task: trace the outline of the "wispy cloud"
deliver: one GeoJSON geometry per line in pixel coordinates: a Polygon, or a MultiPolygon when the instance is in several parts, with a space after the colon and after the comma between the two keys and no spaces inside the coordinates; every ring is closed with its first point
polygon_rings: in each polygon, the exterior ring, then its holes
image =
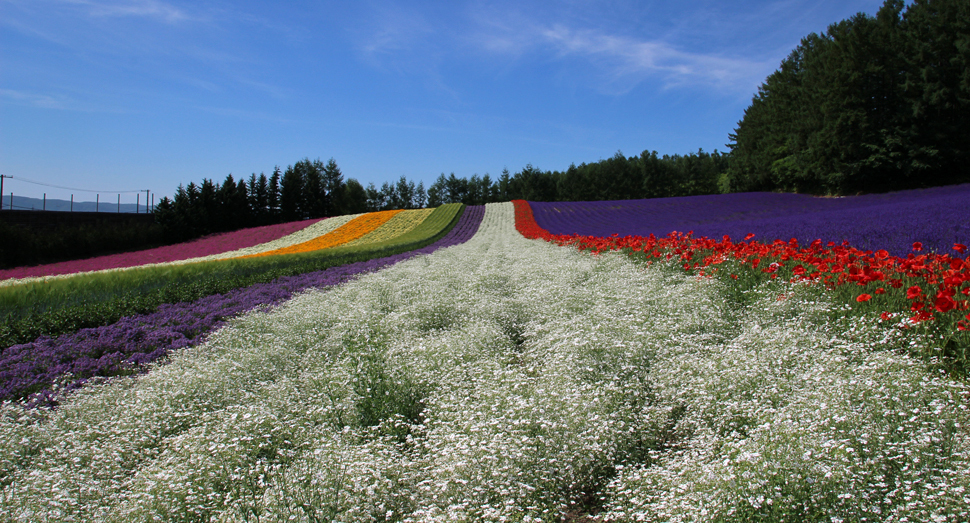
{"type": "Polygon", "coordinates": [[[191,19],[184,11],[170,4],[156,0],[117,0],[113,1],[95,0],[61,0],[65,3],[84,8],[89,16],[102,17],[136,17],[151,18],[170,23],[191,19]]]}
{"type": "MultiPolygon", "coordinates": [[[[603,18],[562,15],[553,21],[540,20],[535,13],[515,9],[501,10],[482,8],[469,12],[473,27],[465,38],[465,42],[488,54],[534,63],[537,58],[566,74],[574,66],[580,63],[586,80],[599,90],[614,94],[624,94],[645,81],[664,88],[699,86],[748,95],[775,63],[722,49],[723,34],[691,34],[673,30],[671,24],[651,23],[634,23],[609,17],[603,18]]],[[[714,16],[709,13],[700,13],[693,17],[714,16]]]]}
{"type": "Polygon", "coordinates": [[[603,68],[613,81],[622,83],[637,82],[648,79],[657,79],[667,88],[695,84],[704,84],[721,88],[739,88],[750,89],[751,83],[763,77],[767,64],[755,61],[684,51],[661,40],[641,40],[607,34],[594,30],[576,30],[560,25],[537,29],[536,34],[543,43],[550,46],[561,56],[579,56],[587,58],[598,67],[603,68]]]}
{"type": "Polygon", "coordinates": [[[396,54],[403,52],[417,51],[426,51],[425,39],[435,33],[433,26],[428,20],[417,11],[389,6],[383,6],[379,8],[375,6],[370,12],[371,20],[362,30],[360,48],[364,54],[373,57],[396,54]]]}
{"type": "Polygon", "coordinates": [[[12,101],[17,104],[46,109],[70,109],[70,101],[62,97],[57,97],[44,94],[7,89],[0,89],[0,97],[12,101]]]}

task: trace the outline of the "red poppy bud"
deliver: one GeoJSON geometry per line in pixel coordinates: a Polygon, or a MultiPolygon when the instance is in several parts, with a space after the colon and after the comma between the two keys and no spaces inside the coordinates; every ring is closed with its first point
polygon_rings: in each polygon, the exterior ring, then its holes
{"type": "Polygon", "coordinates": [[[868,301],[873,297],[869,294],[862,294],[856,298],[857,303],[858,302],[864,302],[868,301]]]}

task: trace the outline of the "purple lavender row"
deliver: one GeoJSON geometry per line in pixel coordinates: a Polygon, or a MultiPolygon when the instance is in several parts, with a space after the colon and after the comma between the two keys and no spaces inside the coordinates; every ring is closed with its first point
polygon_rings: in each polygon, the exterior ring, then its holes
{"type": "Polygon", "coordinates": [[[885,249],[897,257],[910,253],[913,242],[920,241],[928,251],[953,254],[953,243],[970,243],[970,183],[954,186],[837,198],[819,198],[805,195],[777,193],[747,193],[656,199],[601,202],[530,202],[537,224],[555,234],[580,234],[596,236],[625,235],[666,235],[673,231],[685,232],[693,230],[695,235],[716,238],[727,235],[736,241],[753,232],[754,239],[763,243],[794,238],[804,245],[818,239],[840,243],[846,239],[854,247],[864,250],[885,249]]]}
{"type": "Polygon", "coordinates": [[[221,327],[226,319],[244,312],[278,304],[307,289],[333,286],[346,282],[362,274],[373,272],[402,261],[443,248],[464,243],[476,233],[484,215],[484,206],[468,206],[455,227],[437,242],[423,248],[391,256],[353,263],[301,275],[279,278],[273,281],[206,297],[196,301],[162,305],[153,313],[126,317],[111,325],[86,329],[54,338],[42,337],[33,342],[9,347],[0,356],[0,401],[27,398],[29,407],[56,406],[58,394],[80,387],[90,377],[139,373],[145,371],[147,364],[165,356],[170,351],[199,343],[205,335],[221,327]],[[63,379],[56,392],[51,389],[57,379],[63,379]]]}

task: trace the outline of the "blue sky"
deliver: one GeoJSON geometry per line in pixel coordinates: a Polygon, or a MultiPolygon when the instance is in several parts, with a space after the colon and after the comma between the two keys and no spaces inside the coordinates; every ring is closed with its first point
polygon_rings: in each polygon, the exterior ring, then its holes
{"type": "Polygon", "coordinates": [[[528,163],[549,171],[610,157],[618,150],[629,156],[651,149],[666,154],[722,150],[760,83],[805,36],[860,11],[873,15],[883,2],[867,0],[700,1],[416,2],[288,2],[145,0],[0,0],[0,173],[15,177],[5,182],[4,193],[27,196],[94,200],[94,194],[29,184],[16,178],[112,194],[122,190],[150,189],[159,196],[171,194],[180,183],[267,172],[306,158],[335,158],[346,177],[379,184],[404,176],[429,183],[440,173],[499,175],[504,167],[515,173],[528,163]]]}

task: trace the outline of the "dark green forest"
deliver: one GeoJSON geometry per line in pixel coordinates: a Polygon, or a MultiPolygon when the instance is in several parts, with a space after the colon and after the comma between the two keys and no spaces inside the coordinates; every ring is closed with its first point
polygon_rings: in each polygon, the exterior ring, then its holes
{"type": "Polygon", "coordinates": [[[819,194],[847,194],[879,192],[970,182],[968,163],[970,151],[970,3],[965,0],[917,0],[905,7],[903,0],[887,0],[874,17],[863,13],[831,25],[825,33],[807,35],[760,88],[731,137],[731,158],[727,188],[731,191],[780,191],[819,194]]]}

